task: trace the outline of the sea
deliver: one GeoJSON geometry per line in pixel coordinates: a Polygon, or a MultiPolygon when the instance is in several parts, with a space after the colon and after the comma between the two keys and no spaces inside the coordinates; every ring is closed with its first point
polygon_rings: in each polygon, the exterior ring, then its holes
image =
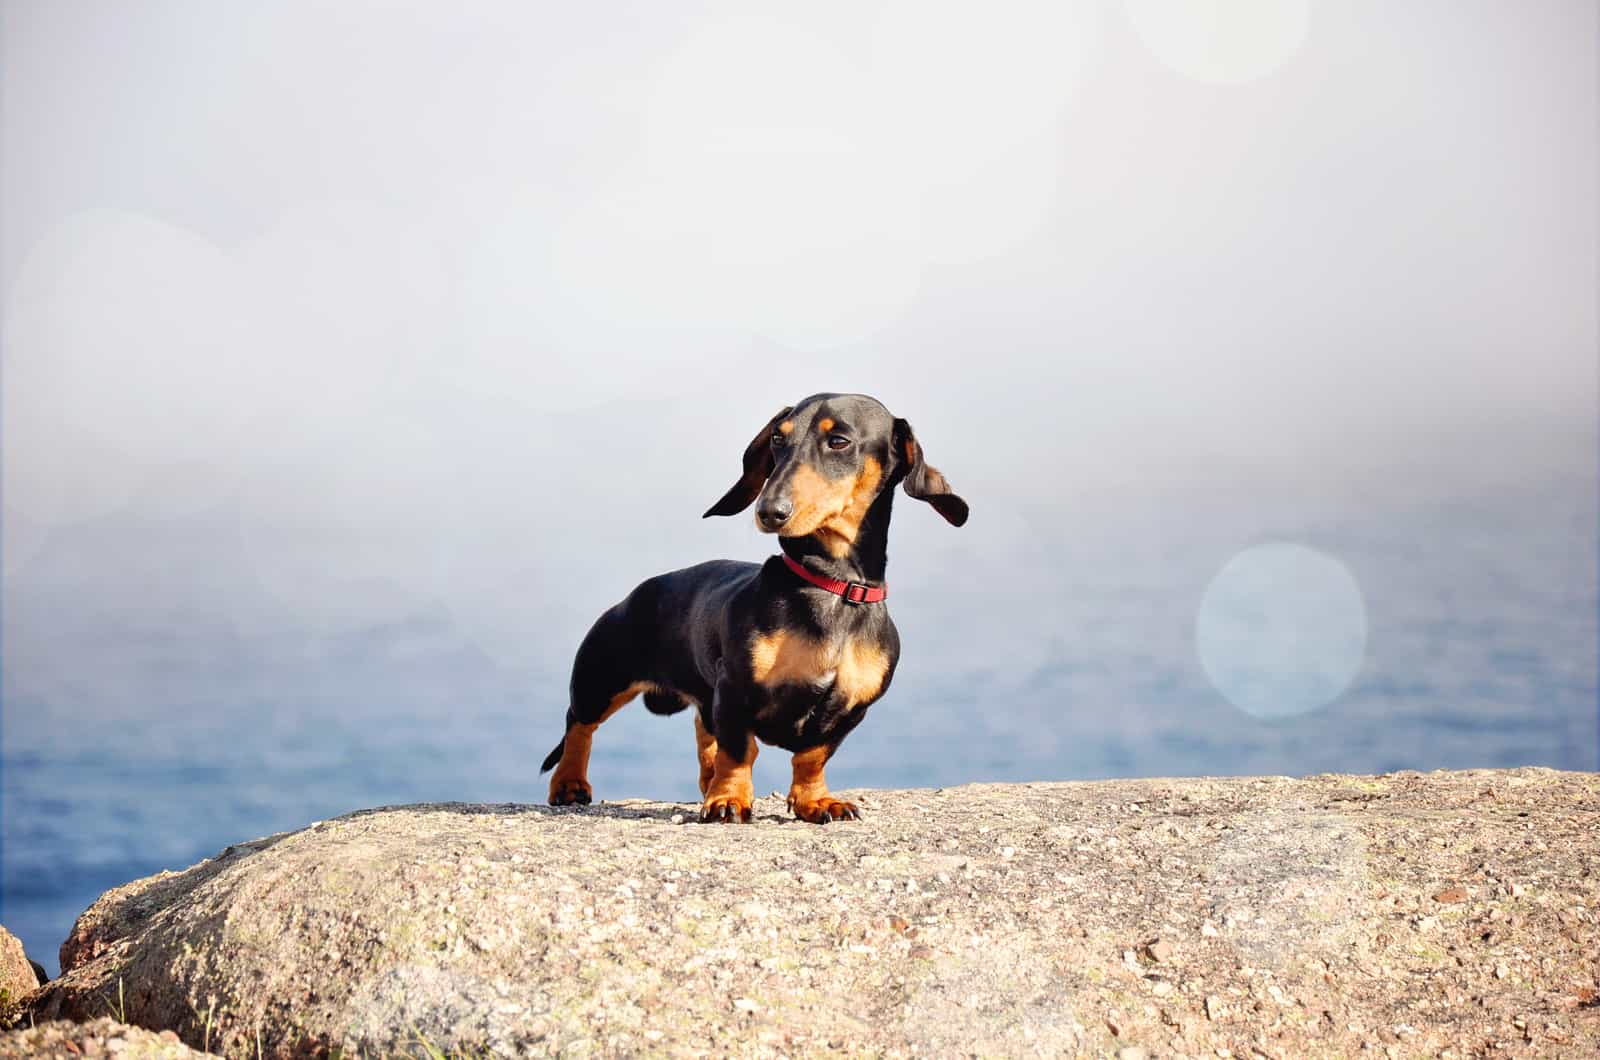
{"type": "MultiPolygon", "coordinates": [[[[1045,503],[994,515],[978,538],[920,530],[895,543],[888,602],[906,647],[894,685],[828,766],[834,788],[931,786],[1149,776],[1357,773],[1490,767],[1600,768],[1596,483],[1569,477],[1463,499],[1271,506],[1212,497],[1196,507],[1174,497],[1113,519],[1045,503]]],[[[568,660],[589,621],[651,570],[619,566],[563,588],[521,664],[480,648],[446,608],[424,608],[344,631],[282,629],[259,636],[208,628],[203,613],[134,630],[97,616],[94,585],[52,595],[62,578],[23,571],[7,580],[0,736],[0,920],[52,974],[72,922],[106,889],[163,870],[180,870],[235,843],[367,807],[437,801],[540,802],[546,789],[536,765],[561,734],[568,660]]],[[[697,799],[690,716],[659,718],[634,706],[608,723],[597,738],[591,774],[598,798],[697,799]]],[[[104,541],[66,534],[32,565],[59,573],[104,541]]],[[[759,793],[787,788],[786,756],[769,749],[755,765],[759,793]]],[[[750,560],[771,544],[750,534],[750,560]]]]}

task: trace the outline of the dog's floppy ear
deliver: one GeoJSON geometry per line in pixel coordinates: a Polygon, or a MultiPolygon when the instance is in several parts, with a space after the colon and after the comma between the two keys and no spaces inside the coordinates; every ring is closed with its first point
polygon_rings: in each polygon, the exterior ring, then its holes
{"type": "Polygon", "coordinates": [[[902,418],[894,421],[894,442],[899,460],[904,462],[903,487],[908,496],[928,502],[949,524],[960,527],[968,520],[969,507],[962,498],[953,492],[942,473],[928,463],[909,423],[902,418]]]}
{"type": "Polygon", "coordinates": [[[794,410],[789,406],[782,409],[765,424],[746,448],[743,457],[743,474],[719,501],[704,513],[703,517],[734,515],[748,507],[757,497],[774,467],[771,437],[778,424],[794,410]]]}

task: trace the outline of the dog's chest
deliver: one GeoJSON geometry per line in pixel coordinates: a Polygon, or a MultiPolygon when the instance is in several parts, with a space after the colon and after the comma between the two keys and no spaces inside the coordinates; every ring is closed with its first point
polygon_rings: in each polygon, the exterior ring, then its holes
{"type": "Polygon", "coordinates": [[[876,640],[860,635],[826,639],[781,630],[755,636],[750,647],[751,672],[756,682],[774,693],[782,689],[809,690],[819,700],[835,700],[846,710],[875,698],[882,688],[889,666],[888,655],[876,640]]]}

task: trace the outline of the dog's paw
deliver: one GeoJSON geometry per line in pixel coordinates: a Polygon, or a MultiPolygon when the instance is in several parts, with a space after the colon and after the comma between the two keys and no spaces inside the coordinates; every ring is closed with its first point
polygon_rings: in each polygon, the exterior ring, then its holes
{"type": "Polygon", "coordinates": [[[553,778],[550,786],[549,803],[553,806],[574,805],[589,805],[592,800],[592,789],[585,779],[577,778],[553,778]]]}
{"type": "Polygon", "coordinates": [[[752,817],[751,798],[737,794],[719,794],[708,797],[704,802],[700,818],[701,822],[742,823],[749,823],[752,817]]]}
{"type": "Polygon", "coordinates": [[[860,809],[856,804],[827,797],[821,799],[806,801],[790,799],[790,808],[799,819],[816,824],[826,824],[836,820],[861,820],[860,809]]]}

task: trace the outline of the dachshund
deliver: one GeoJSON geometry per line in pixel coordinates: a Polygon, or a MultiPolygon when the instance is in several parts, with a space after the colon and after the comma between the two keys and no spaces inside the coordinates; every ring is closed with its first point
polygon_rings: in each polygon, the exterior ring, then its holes
{"type": "Polygon", "coordinates": [[[599,617],[582,641],[574,661],[564,737],[542,764],[541,772],[552,770],[548,801],[555,806],[592,802],[587,767],[594,731],[640,693],[651,713],[667,715],[694,708],[703,821],[750,822],[757,741],[793,752],[789,809],[802,820],[820,824],[861,817],[859,807],[829,794],[823,766],[891,684],[901,645],[885,603],[886,542],[896,485],[959,528],[968,520],[968,505],[926,459],[910,424],[867,395],[815,394],[775,414],[745,448],[741,477],[703,516],[734,516],[754,503],[757,529],[778,536],[781,552],[761,564],[716,560],[650,578],[599,617]]]}

